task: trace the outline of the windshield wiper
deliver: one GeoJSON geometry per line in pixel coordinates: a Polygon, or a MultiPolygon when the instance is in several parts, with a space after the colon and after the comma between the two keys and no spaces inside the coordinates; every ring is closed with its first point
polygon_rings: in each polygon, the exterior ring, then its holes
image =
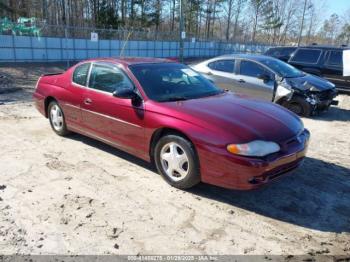
{"type": "Polygon", "coordinates": [[[173,96],[175,97],[171,97],[160,101],[161,102],[165,102],[178,101],[182,101],[187,100],[190,98],[183,96],[173,96]]]}

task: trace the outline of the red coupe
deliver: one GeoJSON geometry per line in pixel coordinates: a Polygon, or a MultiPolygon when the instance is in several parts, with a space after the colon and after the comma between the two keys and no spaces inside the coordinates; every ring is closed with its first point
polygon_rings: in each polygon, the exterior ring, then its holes
{"type": "Polygon", "coordinates": [[[298,167],[305,155],[310,134],[304,127],[300,119],[294,114],[276,104],[243,98],[221,90],[189,67],[169,60],[145,58],[124,58],[122,59],[96,59],[81,62],[61,74],[44,75],[39,79],[34,96],[36,106],[41,113],[48,118],[54,132],[63,136],[72,131],[100,140],[147,161],[154,162],[159,172],[169,184],[181,189],[192,187],[201,181],[207,183],[234,189],[251,189],[256,188],[298,167]]]}

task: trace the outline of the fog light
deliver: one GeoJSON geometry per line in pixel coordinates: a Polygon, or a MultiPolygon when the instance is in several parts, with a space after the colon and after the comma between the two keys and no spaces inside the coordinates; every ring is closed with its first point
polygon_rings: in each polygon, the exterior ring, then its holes
{"type": "Polygon", "coordinates": [[[317,103],[316,99],[308,97],[306,99],[307,103],[308,102],[312,105],[316,105],[317,103]]]}
{"type": "Polygon", "coordinates": [[[253,177],[251,178],[247,181],[251,184],[258,184],[264,181],[264,178],[262,177],[253,177]]]}

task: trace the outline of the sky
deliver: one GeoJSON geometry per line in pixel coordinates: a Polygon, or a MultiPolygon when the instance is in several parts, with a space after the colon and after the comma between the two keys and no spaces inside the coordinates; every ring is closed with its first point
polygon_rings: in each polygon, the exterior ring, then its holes
{"type": "Polygon", "coordinates": [[[350,9],[350,0],[326,0],[326,4],[327,16],[329,16],[334,13],[336,13],[341,16],[341,15],[345,14],[343,13],[349,9],[350,9]]]}

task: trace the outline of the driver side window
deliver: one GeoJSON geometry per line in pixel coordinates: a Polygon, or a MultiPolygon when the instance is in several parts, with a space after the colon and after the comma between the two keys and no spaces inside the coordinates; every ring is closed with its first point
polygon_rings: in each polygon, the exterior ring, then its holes
{"type": "Polygon", "coordinates": [[[100,64],[93,64],[89,80],[89,88],[90,88],[110,93],[112,93],[115,91],[123,89],[133,89],[133,86],[131,82],[119,68],[100,64]]]}
{"type": "Polygon", "coordinates": [[[264,68],[259,65],[256,63],[249,61],[241,61],[240,66],[240,74],[242,75],[254,77],[258,77],[260,75],[264,74],[265,72],[264,68]]]}

